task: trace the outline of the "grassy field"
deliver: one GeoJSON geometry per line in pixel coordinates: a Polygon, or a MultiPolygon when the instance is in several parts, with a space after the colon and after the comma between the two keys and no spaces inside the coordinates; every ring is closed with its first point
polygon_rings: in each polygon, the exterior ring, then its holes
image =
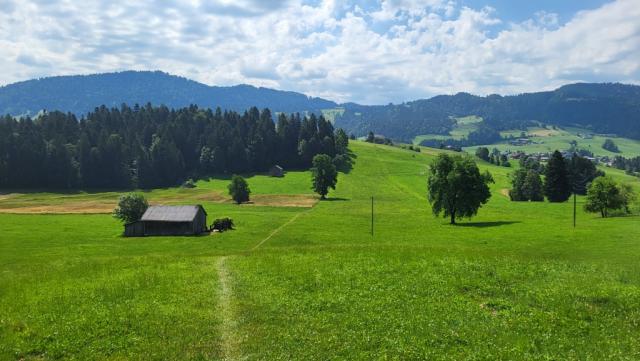
{"type": "MultiPolygon", "coordinates": [[[[106,214],[0,214],[0,359],[265,359],[492,359],[517,359],[632,360],[640,358],[640,216],[601,217],[578,210],[578,228],[572,228],[572,203],[513,203],[503,195],[511,169],[480,164],[495,176],[491,200],[474,219],[451,227],[445,219],[432,217],[425,195],[427,165],[435,153],[424,147],[422,153],[355,141],[351,147],[357,156],[355,168],[347,175],[341,174],[336,191],[313,207],[293,206],[284,203],[235,206],[219,199],[202,201],[211,217],[231,216],[238,230],[209,236],[129,239],[120,237],[121,225],[106,214]],[[374,199],[375,231],[370,235],[371,195],[374,199]]],[[[310,197],[308,172],[291,173],[282,179],[254,176],[248,180],[255,195],[310,197]]],[[[196,189],[169,189],[149,192],[151,200],[191,203],[209,194],[223,194],[227,179],[200,182],[196,189]]],[[[36,193],[4,196],[0,208],[27,202],[69,202],[61,195],[36,193]]],[[[76,193],[85,203],[103,197],[111,199],[118,193],[76,193]]],[[[638,180],[614,170],[606,170],[617,179],[640,189],[638,180]]]]}
{"type": "Polygon", "coordinates": [[[469,135],[468,134],[477,129],[479,123],[482,122],[482,118],[475,116],[469,116],[465,117],[456,118],[457,123],[456,123],[455,127],[451,130],[449,135],[433,134],[420,135],[415,137],[413,141],[414,144],[419,145],[423,140],[428,139],[444,140],[448,139],[452,139],[459,140],[469,135]]]}

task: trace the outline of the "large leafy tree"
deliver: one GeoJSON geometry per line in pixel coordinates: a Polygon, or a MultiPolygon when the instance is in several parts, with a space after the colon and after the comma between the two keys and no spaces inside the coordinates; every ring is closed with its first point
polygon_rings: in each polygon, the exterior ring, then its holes
{"type": "Polygon", "coordinates": [[[622,208],[625,206],[625,199],[622,195],[620,189],[616,183],[611,177],[605,176],[596,177],[587,190],[587,200],[584,207],[587,212],[600,213],[603,218],[607,217],[610,210],[614,210],[622,208]]]}
{"type": "Polygon", "coordinates": [[[569,178],[569,174],[567,169],[567,165],[561,153],[556,150],[551,157],[545,170],[544,192],[550,202],[565,202],[570,197],[572,189],[569,178]]]}
{"type": "Polygon", "coordinates": [[[335,166],[332,161],[331,157],[325,154],[319,154],[314,157],[312,162],[313,166],[311,169],[313,188],[316,193],[320,194],[321,199],[325,199],[327,194],[328,194],[329,188],[335,189],[337,182],[337,176],[338,174],[335,166]]]}
{"type": "Polygon", "coordinates": [[[444,217],[450,217],[450,224],[455,224],[456,220],[465,217],[471,217],[476,214],[481,206],[488,202],[491,195],[488,184],[493,182],[492,176],[487,172],[481,174],[476,164],[470,157],[457,155],[440,154],[430,166],[427,184],[429,202],[436,217],[442,213],[444,217]]]}
{"type": "Polygon", "coordinates": [[[139,220],[147,209],[148,207],[148,203],[144,196],[140,194],[136,193],[129,193],[120,196],[117,208],[114,210],[113,215],[116,218],[121,220],[126,223],[134,222],[139,220]]]}
{"type": "Polygon", "coordinates": [[[230,183],[228,187],[229,194],[236,203],[236,204],[240,204],[244,202],[248,202],[250,198],[250,194],[251,192],[247,182],[242,176],[237,175],[233,175],[230,183]]]}

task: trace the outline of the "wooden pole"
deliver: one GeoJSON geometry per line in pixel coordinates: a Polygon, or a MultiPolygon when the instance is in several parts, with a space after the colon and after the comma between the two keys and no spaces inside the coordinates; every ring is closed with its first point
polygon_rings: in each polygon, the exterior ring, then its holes
{"type": "Polygon", "coordinates": [[[371,236],[375,235],[374,234],[374,199],[372,195],[371,200],[371,236]]]}
{"type": "Polygon", "coordinates": [[[576,192],[573,192],[573,228],[576,228],[576,192]]]}

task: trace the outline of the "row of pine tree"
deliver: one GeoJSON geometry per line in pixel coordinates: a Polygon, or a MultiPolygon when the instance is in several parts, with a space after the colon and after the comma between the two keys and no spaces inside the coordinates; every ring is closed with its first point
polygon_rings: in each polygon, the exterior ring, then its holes
{"type": "Polygon", "coordinates": [[[163,106],[155,107],[148,104],[144,106],[109,108],[103,105],[79,120],[71,113],[51,112],[45,113],[34,119],[24,118],[18,120],[10,116],[0,117],[0,188],[46,189],[149,188],[175,185],[186,179],[221,174],[262,172],[276,164],[290,168],[308,168],[315,154],[326,154],[337,160],[345,159],[349,137],[340,129],[335,131],[333,125],[322,116],[293,114],[278,114],[276,123],[269,109],[259,110],[254,107],[241,114],[231,111],[204,109],[192,106],[175,110],[163,106]]]}

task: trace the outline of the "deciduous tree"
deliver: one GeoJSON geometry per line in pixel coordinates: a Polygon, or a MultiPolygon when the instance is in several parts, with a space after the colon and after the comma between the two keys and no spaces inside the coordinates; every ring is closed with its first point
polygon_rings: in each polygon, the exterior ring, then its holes
{"type": "Polygon", "coordinates": [[[311,168],[313,187],[315,192],[321,195],[321,199],[325,199],[327,194],[328,194],[329,188],[335,189],[337,181],[337,171],[335,166],[332,162],[332,158],[325,154],[319,154],[314,157],[312,162],[314,166],[311,168]]]}
{"type": "Polygon", "coordinates": [[[622,208],[625,204],[625,200],[621,194],[616,182],[609,176],[599,176],[592,182],[587,191],[587,200],[584,207],[587,212],[600,213],[603,218],[607,217],[610,210],[614,210],[622,208]]]}
{"type": "Polygon", "coordinates": [[[240,204],[244,202],[248,202],[250,198],[250,194],[251,192],[247,182],[242,176],[237,175],[233,175],[230,183],[228,187],[229,194],[236,203],[236,204],[240,204]]]}
{"type": "Polygon", "coordinates": [[[438,155],[435,161],[430,166],[427,184],[428,196],[434,215],[438,215],[442,213],[444,217],[450,217],[450,224],[455,224],[456,220],[465,217],[471,217],[476,214],[481,206],[488,202],[491,195],[488,184],[493,182],[492,176],[487,172],[481,174],[475,162],[470,157],[455,155],[443,154],[438,155]]]}
{"type": "Polygon", "coordinates": [[[114,210],[113,215],[116,218],[121,220],[126,223],[136,222],[140,219],[148,207],[148,203],[144,196],[140,194],[136,193],[129,193],[120,196],[117,208],[114,210]]]}

